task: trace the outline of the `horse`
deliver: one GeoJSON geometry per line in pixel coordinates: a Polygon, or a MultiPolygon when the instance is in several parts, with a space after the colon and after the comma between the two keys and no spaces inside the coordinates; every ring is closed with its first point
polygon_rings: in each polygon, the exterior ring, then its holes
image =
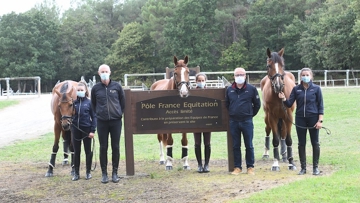
{"type": "Polygon", "coordinates": [[[62,164],[64,165],[68,164],[69,149],[71,153],[71,168],[72,166],[71,174],[73,175],[74,171],[73,164],[73,159],[74,151],[71,142],[71,132],[70,130],[72,122],[72,117],[75,110],[73,104],[77,97],[76,93],[76,89],[78,82],[68,80],[59,83],[55,85],[52,91],[51,110],[54,117],[54,142],[51,156],[48,168],[48,170],[45,175],[47,177],[53,177],[53,168],[55,167],[55,163],[56,157],[59,147],[60,134],[62,135],[63,141],[64,159],[62,164]]]}
{"type": "MultiPolygon", "coordinates": [[[[176,56],[174,56],[174,63],[175,67],[174,69],[173,76],[169,79],[163,79],[157,81],[151,85],[150,90],[171,90],[178,89],[180,98],[185,98],[189,96],[190,83],[189,80],[189,74],[190,72],[187,66],[188,62],[188,55],[182,60],[178,60],[176,56]]],[[[171,133],[161,133],[157,135],[160,147],[160,165],[165,164],[165,161],[163,151],[163,147],[165,147],[167,151],[166,167],[164,168],[167,170],[173,170],[172,166],[173,158],[172,154],[173,140],[171,133]]],[[[190,170],[188,162],[188,142],[186,133],[182,133],[182,137],[181,141],[182,145],[182,154],[183,168],[186,170],[190,170]]]]}
{"type": "Polygon", "coordinates": [[[269,48],[267,48],[267,74],[261,81],[260,85],[262,93],[263,103],[263,109],[265,113],[265,117],[264,120],[266,125],[265,130],[266,134],[265,141],[265,150],[263,155],[263,159],[269,159],[270,141],[270,133],[272,132],[273,136],[272,145],[273,143],[274,162],[271,169],[273,171],[280,171],[279,162],[280,159],[278,146],[281,141],[281,149],[282,161],[285,162],[288,160],[288,170],[296,170],[296,167],[293,162],[291,130],[293,119],[292,114],[295,108],[295,104],[290,108],[285,108],[281,100],[278,96],[278,92],[283,92],[288,98],[295,84],[295,77],[291,72],[285,71],[285,65],[283,56],[284,52],[284,48],[277,52],[271,52],[269,48]]]}

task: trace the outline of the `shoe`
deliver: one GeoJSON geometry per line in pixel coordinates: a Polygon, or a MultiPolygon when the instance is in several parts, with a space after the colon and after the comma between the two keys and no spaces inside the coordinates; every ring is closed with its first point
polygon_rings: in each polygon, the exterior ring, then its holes
{"type": "Polygon", "coordinates": [[[112,175],[112,182],[117,183],[118,183],[120,179],[119,178],[117,174],[118,173],[113,172],[112,175]]]}
{"type": "Polygon", "coordinates": [[[247,168],[247,174],[251,175],[255,175],[254,168],[250,167],[252,168],[247,168]]]}
{"type": "Polygon", "coordinates": [[[102,177],[101,182],[104,183],[108,183],[108,178],[107,174],[102,174],[102,177]]]}
{"type": "Polygon", "coordinates": [[[313,168],[313,175],[320,175],[320,171],[319,171],[318,167],[314,167],[316,168],[313,168]]]}
{"type": "Polygon", "coordinates": [[[298,175],[302,175],[306,174],[306,169],[302,168],[299,172],[298,175]]]}
{"type": "Polygon", "coordinates": [[[88,180],[92,178],[92,177],[91,173],[86,173],[86,178],[85,176],[86,180],[88,180]]]}
{"type": "Polygon", "coordinates": [[[203,172],[206,173],[210,172],[209,167],[209,166],[205,164],[203,168],[203,172]]]}
{"type": "Polygon", "coordinates": [[[79,175],[78,174],[74,174],[72,178],[72,181],[76,181],[79,180],[79,175]]]}
{"type": "Polygon", "coordinates": [[[235,167],[233,172],[230,174],[235,175],[237,175],[241,173],[242,171],[240,168],[236,167],[235,167]]]}
{"type": "Polygon", "coordinates": [[[202,165],[198,165],[197,173],[198,171],[198,173],[202,173],[203,172],[203,168],[202,165]]]}

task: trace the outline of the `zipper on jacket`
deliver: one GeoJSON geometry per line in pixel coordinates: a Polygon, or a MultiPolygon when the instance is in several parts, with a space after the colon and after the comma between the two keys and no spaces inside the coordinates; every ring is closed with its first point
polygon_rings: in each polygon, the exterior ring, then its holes
{"type": "Polygon", "coordinates": [[[304,117],[306,117],[306,97],[307,89],[305,89],[304,100],[304,117]]]}
{"type": "Polygon", "coordinates": [[[80,117],[81,101],[81,99],[78,100],[80,100],[78,114],[78,127],[80,127],[79,123],[80,117]]]}
{"type": "Polygon", "coordinates": [[[110,117],[109,106],[109,102],[107,90],[107,87],[105,87],[106,91],[106,95],[107,103],[108,115],[110,121],[110,117]]]}

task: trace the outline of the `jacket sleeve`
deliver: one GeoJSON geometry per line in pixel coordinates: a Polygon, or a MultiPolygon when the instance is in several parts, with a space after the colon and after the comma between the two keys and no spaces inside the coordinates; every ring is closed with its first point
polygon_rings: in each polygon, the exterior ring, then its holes
{"type": "Polygon", "coordinates": [[[324,114],[324,110],[323,99],[321,88],[319,86],[317,93],[317,99],[318,109],[318,113],[319,115],[323,115],[324,114]]]}
{"type": "Polygon", "coordinates": [[[95,133],[97,124],[97,117],[94,109],[91,107],[90,110],[91,123],[91,127],[90,132],[91,132],[95,133]]]}
{"type": "Polygon", "coordinates": [[[123,89],[121,85],[119,84],[120,87],[119,90],[120,91],[118,95],[119,95],[119,99],[122,113],[124,114],[125,104],[125,94],[123,89]]]}
{"type": "Polygon", "coordinates": [[[91,90],[91,105],[93,112],[96,112],[96,100],[95,89],[94,86],[91,90]]]}
{"type": "Polygon", "coordinates": [[[292,90],[289,97],[286,101],[283,101],[283,103],[286,107],[290,108],[296,100],[296,87],[298,86],[295,86],[292,90]]]}
{"type": "Polygon", "coordinates": [[[252,100],[253,106],[253,117],[256,116],[260,108],[261,104],[259,95],[257,90],[255,86],[254,89],[254,95],[252,100]]]}

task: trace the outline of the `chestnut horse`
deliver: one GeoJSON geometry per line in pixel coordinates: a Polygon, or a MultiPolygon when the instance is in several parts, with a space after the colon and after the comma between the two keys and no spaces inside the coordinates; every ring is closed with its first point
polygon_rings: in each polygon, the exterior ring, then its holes
{"type": "Polygon", "coordinates": [[[272,142],[273,144],[274,162],[271,169],[273,171],[280,171],[279,162],[280,158],[279,153],[279,142],[281,142],[281,151],[282,159],[284,162],[288,159],[288,170],[295,170],[296,168],[293,162],[291,130],[293,120],[292,113],[295,107],[295,103],[291,108],[285,108],[281,100],[278,96],[278,92],[284,92],[287,98],[288,98],[295,84],[295,77],[291,72],[285,71],[285,66],[283,57],[284,51],[284,47],[278,52],[271,52],[269,48],[267,50],[267,75],[261,81],[261,87],[263,102],[263,107],[265,114],[265,123],[266,125],[265,130],[266,134],[265,141],[265,150],[263,156],[264,160],[269,158],[270,143],[270,139],[269,135],[272,130],[273,138],[272,142]]]}
{"type": "Polygon", "coordinates": [[[70,130],[72,122],[72,117],[74,112],[73,101],[77,99],[76,92],[76,88],[79,82],[71,81],[63,81],[62,83],[56,84],[52,91],[51,109],[54,116],[54,137],[55,137],[51,156],[49,164],[47,173],[44,175],[47,177],[53,177],[53,169],[55,166],[56,155],[58,151],[59,147],[60,133],[63,139],[64,157],[63,164],[68,164],[68,155],[70,149],[71,155],[71,165],[72,169],[71,173],[74,174],[73,161],[73,148],[71,142],[71,132],[70,130]]]}
{"type": "MultiPolygon", "coordinates": [[[[187,67],[188,61],[188,56],[185,56],[184,60],[178,60],[176,56],[174,56],[174,64],[175,66],[174,70],[173,75],[170,79],[165,79],[157,81],[151,85],[150,90],[171,90],[178,89],[180,97],[184,98],[188,97],[189,93],[190,86],[189,77],[189,68],[187,67]]],[[[165,147],[167,151],[166,170],[172,170],[172,166],[173,158],[172,153],[173,139],[171,133],[162,133],[157,135],[160,146],[160,164],[164,164],[165,162],[163,151],[163,147],[165,147]]],[[[190,168],[188,162],[188,142],[187,138],[186,133],[182,133],[182,141],[181,139],[182,147],[182,151],[183,169],[189,170],[190,168]]]]}

